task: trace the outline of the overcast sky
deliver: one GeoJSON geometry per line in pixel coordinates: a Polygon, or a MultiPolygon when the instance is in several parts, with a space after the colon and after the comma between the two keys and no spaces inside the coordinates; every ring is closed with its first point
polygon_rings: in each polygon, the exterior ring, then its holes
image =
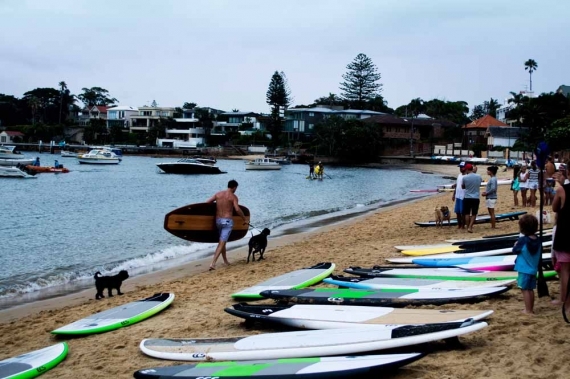
{"type": "Polygon", "coordinates": [[[373,60],[382,76],[383,95],[392,109],[407,103],[413,98],[468,101],[470,108],[492,97],[502,103],[509,93],[526,89],[530,78],[523,64],[529,57],[537,61],[538,69],[533,75],[533,88],[536,93],[555,91],[561,83],[570,85],[570,0],[343,0],[154,0],[98,0],[0,0],[0,93],[21,97],[24,92],[39,87],[57,87],[59,81],[65,81],[73,94],[79,94],[83,87],[102,86],[123,105],[143,106],[155,100],[161,106],[181,106],[185,102],[226,110],[269,112],[265,94],[272,75],[276,70],[286,72],[295,104],[309,104],[316,98],[339,92],[339,84],[348,64],[361,52],[373,60]]]}

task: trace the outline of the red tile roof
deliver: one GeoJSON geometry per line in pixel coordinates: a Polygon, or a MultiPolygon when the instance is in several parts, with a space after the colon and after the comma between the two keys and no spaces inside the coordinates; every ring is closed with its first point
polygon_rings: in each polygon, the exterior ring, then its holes
{"type": "Polygon", "coordinates": [[[491,126],[510,126],[506,124],[489,115],[486,115],[483,117],[473,121],[465,126],[464,128],[471,129],[486,129],[491,126]]]}
{"type": "Polygon", "coordinates": [[[6,135],[7,134],[12,137],[23,137],[24,135],[23,133],[16,131],[6,131],[6,135]]]}
{"type": "Polygon", "coordinates": [[[103,113],[107,113],[107,111],[108,107],[106,106],[95,106],[99,111],[99,112],[103,113]]]}

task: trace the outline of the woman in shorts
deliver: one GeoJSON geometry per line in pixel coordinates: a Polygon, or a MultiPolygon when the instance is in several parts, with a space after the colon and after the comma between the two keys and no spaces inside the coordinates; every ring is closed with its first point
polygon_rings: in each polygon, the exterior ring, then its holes
{"type": "Polygon", "coordinates": [[[528,173],[526,164],[525,166],[524,164],[521,168],[519,175],[519,185],[521,193],[522,201],[522,206],[525,207],[528,205],[527,194],[528,187],[527,186],[527,182],[529,173],[528,173]]]}

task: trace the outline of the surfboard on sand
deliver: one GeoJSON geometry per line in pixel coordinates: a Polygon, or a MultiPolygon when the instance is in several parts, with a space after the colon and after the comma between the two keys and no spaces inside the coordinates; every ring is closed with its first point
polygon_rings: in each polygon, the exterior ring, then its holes
{"type": "MultiPolygon", "coordinates": [[[[517,256],[515,255],[499,255],[495,256],[483,257],[463,258],[425,259],[419,258],[412,261],[415,264],[427,267],[459,267],[464,269],[475,270],[500,271],[513,270],[517,256]]],[[[551,260],[551,253],[542,253],[542,262],[551,260]]]]}
{"type": "Polygon", "coordinates": [[[360,306],[301,304],[279,305],[253,305],[241,303],[225,309],[226,312],[249,321],[257,321],[284,325],[295,328],[306,329],[327,329],[373,327],[388,324],[421,324],[451,322],[462,322],[468,319],[481,320],[491,315],[494,311],[466,310],[412,309],[371,306],[360,306]]]}
{"type": "Polygon", "coordinates": [[[210,361],[276,359],[339,355],[349,355],[371,351],[400,347],[455,337],[482,329],[488,325],[484,322],[467,321],[463,323],[444,323],[421,325],[408,325],[404,326],[396,325],[373,328],[360,328],[317,330],[259,334],[247,337],[197,339],[193,338],[179,339],[145,339],[140,344],[140,348],[143,353],[156,358],[187,361],[210,361]]]}
{"type": "Polygon", "coordinates": [[[62,342],[51,346],[0,361],[0,378],[15,378],[20,379],[36,377],[53,368],[63,361],[67,355],[68,351],[68,346],[66,342],[62,342]]]}
{"type": "Polygon", "coordinates": [[[472,303],[485,300],[489,297],[508,291],[509,287],[492,287],[474,290],[465,289],[457,290],[437,290],[433,291],[412,289],[376,289],[372,290],[350,289],[318,288],[311,288],[296,290],[283,290],[263,291],[262,295],[268,298],[300,304],[324,304],[374,306],[402,307],[410,305],[425,305],[429,304],[438,305],[453,303],[472,303]]]}
{"type": "Polygon", "coordinates": [[[170,305],[174,299],[175,295],[171,293],[158,293],[148,298],[123,305],[98,313],[92,315],[52,331],[51,334],[66,335],[83,335],[106,332],[136,323],[148,318],[160,312],[170,305]]]}
{"type": "MultiPolygon", "coordinates": [[[[216,203],[197,203],[181,207],[174,210],[165,215],[164,224],[164,229],[170,233],[180,238],[188,241],[206,243],[215,243],[219,242],[219,236],[215,221],[216,211],[216,203]]],[[[235,211],[233,217],[234,225],[228,241],[234,241],[243,238],[247,233],[249,229],[250,213],[249,209],[240,205],[240,207],[246,217],[246,224],[243,220],[235,211]]]]}
{"type": "Polygon", "coordinates": [[[304,288],[317,283],[330,275],[335,270],[335,263],[325,262],[323,263],[319,263],[313,266],[294,271],[275,277],[251,287],[246,288],[231,295],[234,299],[263,299],[259,292],[272,289],[295,289],[304,288]]]}
{"type": "Polygon", "coordinates": [[[398,289],[438,290],[463,289],[469,289],[473,290],[483,288],[503,286],[507,286],[512,284],[516,281],[515,279],[507,280],[483,281],[451,280],[440,280],[426,279],[404,278],[380,277],[367,278],[365,277],[353,277],[336,276],[332,276],[324,279],[324,283],[335,285],[341,287],[363,289],[387,289],[391,288],[398,289]]]}
{"type": "Polygon", "coordinates": [[[158,367],[140,370],[134,373],[134,377],[138,379],[203,379],[208,378],[231,379],[241,379],[249,377],[255,378],[260,377],[266,379],[302,379],[306,378],[317,379],[322,379],[334,377],[338,379],[360,377],[383,377],[382,373],[387,370],[392,370],[410,363],[424,356],[420,353],[354,356],[299,358],[271,360],[237,361],[189,364],[166,367],[158,367]]]}
{"type": "MultiPolygon", "coordinates": [[[[488,281],[517,279],[518,273],[514,271],[474,271],[457,268],[428,268],[406,269],[383,269],[377,270],[373,268],[369,269],[365,269],[358,267],[352,267],[343,271],[357,276],[376,277],[386,277],[427,279],[450,280],[488,281]]],[[[556,275],[556,271],[544,271],[544,278],[552,277],[556,275]]]]}
{"type": "MultiPolygon", "coordinates": [[[[514,212],[498,214],[497,213],[495,217],[497,222],[500,221],[507,221],[518,220],[519,216],[526,214],[527,212],[523,211],[521,212],[514,212]]],[[[478,215],[475,220],[475,224],[487,223],[490,222],[490,215],[478,215]]],[[[436,226],[436,221],[430,221],[428,222],[415,222],[415,224],[421,227],[425,227],[436,226]]],[[[451,219],[449,225],[453,226],[457,224],[457,219],[451,219]]],[[[447,221],[443,222],[443,226],[448,226],[447,221]]]]}

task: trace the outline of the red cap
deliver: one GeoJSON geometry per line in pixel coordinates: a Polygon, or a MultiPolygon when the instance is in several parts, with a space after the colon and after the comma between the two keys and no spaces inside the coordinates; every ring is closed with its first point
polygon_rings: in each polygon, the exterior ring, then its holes
{"type": "Polygon", "coordinates": [[[473,165],[471,163],[467,163],[465,166],[465,169],[468,170],[473,170],[473,165]]]}

